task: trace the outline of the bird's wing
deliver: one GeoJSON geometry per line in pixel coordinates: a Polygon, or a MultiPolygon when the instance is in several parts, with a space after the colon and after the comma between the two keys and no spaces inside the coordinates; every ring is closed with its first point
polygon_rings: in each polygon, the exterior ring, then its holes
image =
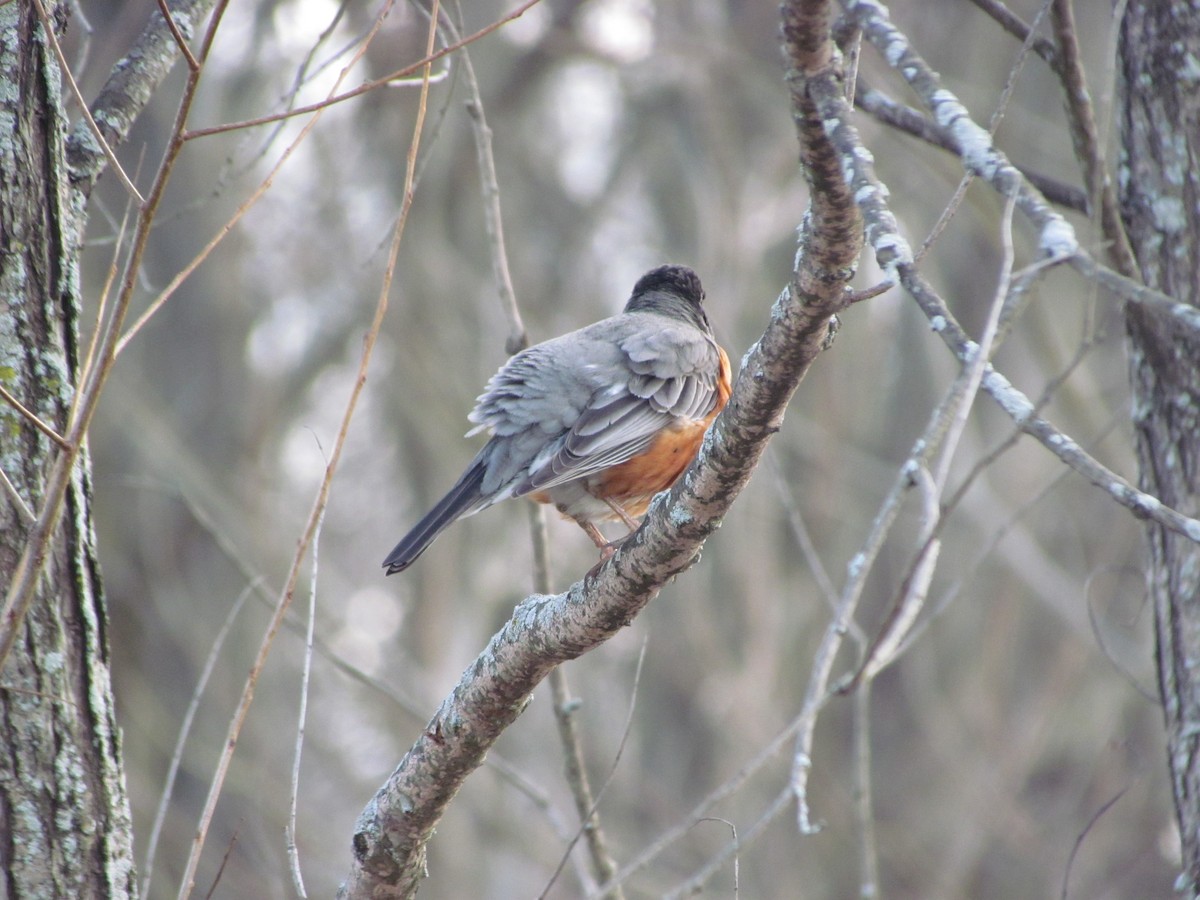
{"type": "Polygon", "coordinates": [[[691,325],[653,314],[629,313],[576,332],[572,340],[541,345],[549,352],[540,358],[515,358],[492,380],[472,419],[507,440],[497,442],[497,478],[512,477],[510,496],[519,496],[581,478],[622,463],[647,449],[661,430],[680,421],[703,419],[717,404],[720,353],[711,338],[691,325]]]}

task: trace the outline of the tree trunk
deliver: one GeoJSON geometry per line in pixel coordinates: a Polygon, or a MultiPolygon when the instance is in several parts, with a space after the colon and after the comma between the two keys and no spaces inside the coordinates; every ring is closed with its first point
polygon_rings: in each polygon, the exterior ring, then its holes
{"type": "MultiPolygon", "coordinates": [[[[17,642],[0,675],[0,893],[8,897],[127,897],[135,895],[131,826],[110,684],[106,614],[90,524],[89,466],[82,454],[36,597],[17,642]]],[[[30,2],[0,4],[0,197],[0,385],[59,434],[64,431],[78,371],[80,196],[69,182],[64,152],[66,134],[59,68],[30,2]]],[[[0,466],[10,483],[0,493],[0,581],[7,590],[41,499],[43,482],[58,445],[11,404],[0,400],[0,466]]]]}
{"type": "MultiPolygon", "coordinates": [[[[1200,72],[1200,13],[1169,0],[1134,0],[1128,5],[1121,32],[1121,185],[1123,214],[1144,282],[1191,306],[1200,303],[1200,72]]],[[[1185,896],[1196,896],[1200,883],[1200,543],[1152,524],[1148,529],[1150,556],[1149,586],[1155,609],[1158,674],[1167,728],[1168,758],[1182,845],[1183,873],[1179,884],[1185,896]]],[[[1187,516],[1200,516],[1200,336],[1173,318],[1130,306],[1127,313],[1134,415],[1141,488],[1187,516]]]]}

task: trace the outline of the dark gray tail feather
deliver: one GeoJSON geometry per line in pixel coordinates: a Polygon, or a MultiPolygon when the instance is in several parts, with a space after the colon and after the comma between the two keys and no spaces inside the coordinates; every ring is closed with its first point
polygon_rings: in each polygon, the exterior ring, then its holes
{"type": "Polygon", "coordinates": [[[403,571],[414,563],[443,530],[474,507],[478,508],[481,499],[480,488],[486,468],[486,462],[477,457],[455,485],[451,489],[396,546],[382,564],[390,575],[403,571]]]}

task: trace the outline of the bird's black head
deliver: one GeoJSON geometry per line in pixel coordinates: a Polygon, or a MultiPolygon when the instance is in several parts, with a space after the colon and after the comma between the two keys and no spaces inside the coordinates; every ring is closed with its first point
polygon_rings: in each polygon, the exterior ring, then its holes
{"type": "Polygon", "coordinates": [[[625,312],[648,311],[683,319],[692,323],[706,331],[711,330],[702,305],[705,296],[699,277],[690,267],[675,265],[664,265],[648,271],[636,282],[631,296],[625,307],[625,312]]]}

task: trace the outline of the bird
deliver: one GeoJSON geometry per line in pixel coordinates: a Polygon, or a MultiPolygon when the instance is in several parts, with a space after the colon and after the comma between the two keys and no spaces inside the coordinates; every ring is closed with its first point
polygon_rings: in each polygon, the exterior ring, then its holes
{"type": "Polygon", "coordinates": [[[454,485],[393,549],[383,562],[387,576],[406,570],[450,524],[508,498],[525,497],[551,505],[581,526],[601,552],[602,562],[615,551],[594,522],[620,519],[633,533],[655,494],[670,487],[696,456],[706,430],[731,396],[729,357],[716,341],[703,306],[705,296],[699,277],[690,267],[664,264],[638,278],[621,313],[515,353],[490,379],[467,419],[474,425],[467,437],[486,430],[491,436],[454,485]]]}

